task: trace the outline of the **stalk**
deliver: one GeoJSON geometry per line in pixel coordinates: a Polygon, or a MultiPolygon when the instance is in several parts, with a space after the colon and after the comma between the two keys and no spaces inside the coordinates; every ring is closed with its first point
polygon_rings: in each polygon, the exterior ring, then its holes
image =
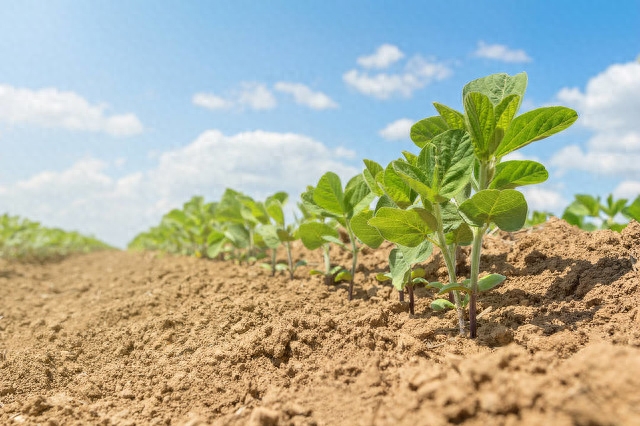
{"type": "Polygon", "coordinates": [[[415,314],[414,311],[415,306],[414,291],[413,285],[408,285],[409,301],[410,314],[413,315],[415,314]]]}
{"type": "Polygon", "coordinates": [[[325,270],[325,283],[326,285],[330,285],[332,283],[333,279],[331,272],[330,254],[329,253],[330,248],[329,244],[323,244],[322,246],[325,270]]]}
{"type": "Polygon", "coordinates": [[[294,280],[294,275],[292,257],[290,243],[288,240],[285,244],[288,259],[288,263],[290,276],[290,280],[294,280]]]}
{"type": "Polygon", "coordinates": [[[355,241],[355,237],[351,229],[350,224],[347,220],[347,226],[346,226],[349,236],[352,248],[353,257],[352,261],[351,276],[350,284],[349,285],[348,300],[351,301],[353,296],[353,290],[355,275],[357,263],[358,248],[355,241]]]}
{"type": "MultiPolygon", "coordinates": [[[[438,240],[440,249],[447,268],[449,279],[449,283],[457,283],[455,252],[455,244],[451,250],[447,244],[443,229],[439,226],[437,232],[438,240]]],[[[466,333],[465,329],[466,327],[464,313],[461,302],[459,292],[453,290],[453,302],[455,306],[458,319],[459,333],[463,337],[466,333]]],[[[434,214],[439,225],[442,224],[442,218],[440,205],[436,203],[433,205],[434,214]]]]}
{"type": "MultiPolygon", "coordinates": [[[[477,338],[477,302],[478,284],[480,260],[482,247],[482,241],[488,225],[484,225],[479,228],[473,228],[473,242],[471,256],[471,269],[470,282],[471,292],[469,306],[470,338],[477,338]]],[[[488,185],[488,172],[489,164],[480,161],[478,185],[480,190],[486,189],[488,185]]]]}
{"type": "Polygon", "coordinates": [[[404,302],[404,290],[399,290],[398,292],[399,296],[399,300],[400,302],[404,302]]]}
{"type": "Polygon", "coordinates": [[[277,260],[276,256],[277,256],[275,247],[274,249],[271,249],[272,255],[271,263],[272,265],[272,270],[271,275],[272,277],[275,276],[276,268],[276,264],[277,260]]]}

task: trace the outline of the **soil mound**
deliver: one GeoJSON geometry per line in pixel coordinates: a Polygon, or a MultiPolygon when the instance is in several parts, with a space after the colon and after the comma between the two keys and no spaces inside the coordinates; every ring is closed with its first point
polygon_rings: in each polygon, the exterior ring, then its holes
{"type": "MultiPolygon", "coordinates": [[[[473,341],[457,336],[455,312],[435,313],[428,308],[434,294],[425,288],[417,291],[416,315],[411,316],[392,288],[375,280],[376,273],[386,270],[389,247],[364,251],[356,279],[355,301],[347,302],[345,285],[325,286],[321,277],[308,277],[308,268],[297,269],[293,282],[283,275],[272,277],[260,267],[147,253],[109,252],[74,256],[56,263],[37,265],[0,262],[0,424],[85,424],[124,425],[142,424],[213,425],[640,425],[640,276],[636,259],[640,258],[640,225],[634,222],[620,234],[608,231],[586,233],[555,219],[537,229],[489,236],[484,246],[481,270],[507,275],[504,284],[480,297],[479,339],[473,341]]],[[[430,281],[447,276],[438,253],[424,264],[430,281]]],[[[320,256],[297,246],[296,257],[319,263],[320,256]]],[[[349,266],[349,255],[335,250],[334,262],[349,266]]],[[[461,255],[460,274],[468,273],[468,265],[461,255]]]]}

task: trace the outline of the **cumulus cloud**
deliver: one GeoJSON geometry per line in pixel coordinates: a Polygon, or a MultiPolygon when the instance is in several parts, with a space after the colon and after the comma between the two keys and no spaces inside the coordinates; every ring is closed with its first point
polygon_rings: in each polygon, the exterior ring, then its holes
{"type": "Polygon", "coordinates": [[[246,109],[259,110],[269,110],[274,109],[277,105],[276,99],[271,91],[264,84],[252,82],[242,82],[240,88],[233,91],[226,97],[219,96],[215,94],[202,92],[194,94],[192,98],[192,104],[212,110],[223,110],[236,109],[241,110],[246,109]]]}
{"type": "Polygon", "coordinates": [[[525,196],[529,208],[529,212],[536,210],[550,212],[560,214],[569,203],[560,192],[554,190],[537,187],[526,187],[521,190],[525,196]]]}
{"type": "Polygon", "coordinates": [[[632,201],[640,195],[640,181],[625,180],[619,183],[617,187],[614,189],[613,194],[615,198],[626,198],[632,201]]]}
{"type": "Polygon", "coordinates": [[[340,147],[331,149],[320,142],[301,134],[257,131],[226,135],[217,130],[208,130],[184,147],[160,153],[153,168],[147,171],[133,173],[120,178],[112,177],[117,165],[90,158],[81,160],[63,171],[45,171],[29,178],[0,188],[0,204],[11,207],[11,214],[19,214],[42,222],[48,226],[57,226],[92,234],[118,246],[124,246],[136,234],[156,224],[164,213],[180,205],[194,195],[202,195],[211,200],[219,198],[227,186],[261,199],[276,191],[283,190],[295,197],[310,184],[314,184],[325,171],[332,170],[346,180],[361,171],[342,160],[354,156],[354,151],[340,147]]]}
{"type": "Polygon", "coordinates": [[[113,115],[107,115],[108,105],[104,104],[92,104],[76,93],[69,91],[61,91],[55,88],[48,88],[37,90],[18,88],[7,85],[0,85],[0,120],[12,124],[28,124],[51,128],[61,128],[80,131],[104,132],[114,136],[130,136],[143,132],[143,126],[139,119],[133,113],[113,115]]]}
{"type": "Polygon", "coordinates": [[[305,85],[300,83],[279,82],[275,84],[275,89],[281,92],[289,94],[293,96],[296,103],[317,110],[338,108],[338,104],[325,94],[321,92],[315,92],[305,85]]]}
{"type": "MultiPolygon", "coordinates": [[[[451,69],[445,64],[432,59],[426,59],[417,54],[406,61],[401,72],[394,73],[380,72],[370,73],[369,68],[385,68],[374,64],[388,64],[380,59],[376,63],[372,58],[378,58],[379,50],[372,56],[358,58],[358,62],[361,66],[364,58],[365,69],[352,69],[343,74],[343,81],[348,85],[360,93],[380,99],[388,99],[394,96],[409,97],[417,90],[421,89],[435,81],[443,80],[451,75],[451,69]]],[[[394,62],[402,58],[398,57],[394,62]]]]}
{"type": "Polygon", "coordinates": [[[403,58],[405,55],[397,46],[389,44],[382,44],[372,55],[362,56],[357,59],[357,63],[361,66],[368,69],[374,68],[381,69],[386,68],[403,58]]]}
{"type": "Polygon", "coordinates": [[[223,110],[232,108],[234,104],[233,102],[216,95],[207,93],[196,93],[192,98],[192,104],[213,110],[223,110]]]}
{"type": "Polygon", "coordinates": [[[383,129],[379,131],[379,135],[385,139],[390,140],[397,140],[408,139],[410,136],[410,132],[411,128],[416,121],[411,119],[406,118],[402,118],[390,123],[383,129]]]}
{"type": "Polygon", "coordinates": [[[531,62],[532,60],[524,50],[520,49],[510,49],[508,46],[499,44],[488,44],[483,41],[479,41],[474,55],[478,57],[510,63],[522,63],[531,62]]]}
{"type": "Polygon", "coordinates": [[[593,131],[592,136],[584,147],[573,145],[564,148],[553,156],[552,163],[562,170],[572,169],[626,177],[630,179],[640,179],[640,169],[637,165],[640,161],[640,121],[637,116],[640,109],[640,63],[633,62],[624,64],[614,64],[598,75],[590,79],[583,91],[578,88],[564,88],[556,95],[559,101],[576,109],[581,117],[576,124],[593,131]]]}

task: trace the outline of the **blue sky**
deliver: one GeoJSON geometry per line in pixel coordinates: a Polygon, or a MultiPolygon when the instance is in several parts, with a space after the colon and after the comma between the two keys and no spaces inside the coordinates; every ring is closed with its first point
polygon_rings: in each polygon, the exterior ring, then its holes
{"type": "Polygon", "coordinates": [[[470,80],[497,72],[528,72],[529,82],[524,108],[560,103],[577,109],[581,118],[569,131],[526,147],[520,155],[542,161],[550,171],[549,182],[525,190],[531,207],[560,212],[576,193],[609,194],[633,198],[640,193],[640,65],[640,1],[627,1],[559,1],[339,2],[247,1],[3,1],[0,30],[0,211],[23,215],[48,225],[80,230],[121,246],[159,220],[162,215],[198,193],[213,201],[229,186],[259,198],[281,189],[295,197],[307,184],[314,184],[323,172],[332,170],[347,178],[361,170],[363,157],[386,164],[403,150],[418,151],[407,137],[409,123],[434,114],[433,100],[461,110],[461,88],[470,80]]]}

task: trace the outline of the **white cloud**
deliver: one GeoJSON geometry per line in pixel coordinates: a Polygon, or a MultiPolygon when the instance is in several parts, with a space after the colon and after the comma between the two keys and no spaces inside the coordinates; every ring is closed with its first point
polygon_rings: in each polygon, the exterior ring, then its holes
{"type": "Polygon", "coordinates": [[[627,180],[618,184],[618,186],[614,189],[613,194],[615,198],[626,198],[632,201],[640,195],[640,181],[635,181],[627,180]]]}
{"type": "Polygon", "coordinates": [[[218,110],[229,109],[233,107],[234,103],[221,97],[212,94],[206,93],[196,93],[192,98],[192,103],[198,106],[213,110],[218,110]]]}
{"type": "Polygon", "coordinates": [[[383,129],[379,131],[379,135],[388,140],[397,140],[408,139],[410,136],[410,131],[415,121],[407,118],[402,118],[390,123],[383,129]]]}
{"type": "Polygon", "coordinates": [[[361,66],[368,69],[373,68],[382,69],[387,67],[403,58],[405,55],[397,46],[389,44],[383,44],[376,50],[374,54],[367,56],[362,56],[357,59],[357,63],[361,66]]]}
{"type": "Polygon", "coordinates": [[[518,63],[531,62],[532,60],[523,49],[511,49],[507,46],[499,44],[488,44],[483,41],[479,41],[476,51],[474,52],[474,56],[511,63],[518,63]]]}
{"type": "Polygon", "coordinates": [[[278,82],[275,86],[276,90],[293,95],[295,103],[307,106],[313,109],[318,110],[337,108],[339,106],[328,96],[321,92],[315,92],[303,84],[298,83],[278,82]]]}
{"type": "Polygon", "coordinates": [[[624,64],[614,64],[598,75],[590,79],[584,91],[577,88],[564,88],[556,95],[559,101],[576,109],[580,117],[577,124],[593,131],[593,135],[589,140],[585,148],[574,145],[563,148],[553,156],[551,162],[562,171],[573,169],[640,180],[640,121],[637,116],[640,109],[640,63],[632,62],[624,64]]]}
{"type": "Polygon", "coordinates": [[[212,110],[225,110],[234,109],[242,110],[247,108],[255,110],[269,110],[273,109],[277,106],[277,102],[273,94],[263,83],[243,82],[238,89],[231,92],[227,97],[223,97],[210,93],[197,93],[192,96],[192,104],[212,110]]]}
{"type": "Polygon", "coordinates": [[[545,211],[560,214],[569,203],[562,195],[561,193],[553,190],[536,187],[526,187],[521,190],[525,196],[530,212],[535,210],[540,211],[545,211]]]}
{"type": "Polygon", "coordinates": [[[267,88],[264,84],[254,83],[243,83],[238,98],[238,104],[245,107],[248,107],[255,110],[269,110],[275,108],[277,104],[276,100],[272,93],[267,88]]]}
{"type": "Polygon", "coordinates": [[[12,124],[29,124],[51,128],[63,128],[71,130],[99,132],[104,132],[116,136],[128,136],[138,134],[143,131],[143,126],[138,118],[133,114],[107,115],[108,106],[104,104],[93,105],[76,93],[52,88],[37,90],[18,88],[6,85],[0,85],[0,120],[12,124]]]}
{"type": "Polygon", "coordinates": [[[300,134],[253,131],[228,136],[216,130],[208,130],[184,147],[158,154],[156,166],[151,170],[129,174],[119,179],[113,178],[110,172],[117,168],[117,161],[113,164],[94,159],[83,159],[64,171],[45,171],[29,178],[0,188],[0,204],[11,207],[10,214],[19,214],[42,222],[47,226],[57,226],[92,234],[113,244],[124,246],[136,234],[158,223],[161,216],[172,208],[177,207],[194,195],[202,195],[211,200],[218,199],[227,186],[261,199],[278,190],[288,191],[294,199],[308,184],[315,184],[321,175],[328,170],[334,171],[345,180],[358,173],[359,169],[344,163],[342,159],[354,157],[355,153],[345,148],[331,149],[316,140],[300,134]]]}
{"type": "Polygon", "coordinates": [[[426,86],[434,81],[442,80],[450,76],[451,71],[445,64],[434,61],[429,61],[419,56],[413,56],[406,64],[403,72],[393,74],[383,73],[379,73],[371,75],[367,72],[355,69],[350,70],[343,75],[343,79],[345,83],[361,93],[380,99],[387,99],[393,96],[398,96],[408,97],[412,96],[413,92],[426,86]]]}

